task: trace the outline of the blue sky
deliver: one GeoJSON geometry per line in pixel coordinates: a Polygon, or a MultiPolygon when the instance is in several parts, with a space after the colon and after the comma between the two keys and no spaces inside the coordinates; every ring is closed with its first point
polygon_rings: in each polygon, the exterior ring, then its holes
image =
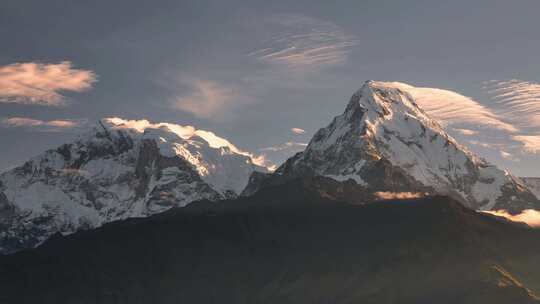
{"type": "Polygon", "coordinates": [[[278,163],[308,142],[313,133],[342,111],[353,93],[368,79],[404,82],[414,86],[450,90],[435,99],[435,90],[416,90],[428,105],[446,105],[435,113],[448,127],[450,133],[476,153],[518,175],[540,176],[540,67],[537,59],[540,49],[538,37],[540,2],[536,1],[308,1],[131,1],[7,1],[0,6],[0,36],[5,45],[0,53],[0,137],[3,146],[0,156],[0,170],[15,166],[32,156],[74,138],[81,130],[105,116],[176,123],[213,131],[245,150],[258,154],[266,154],[269,160],[278,163]]]}

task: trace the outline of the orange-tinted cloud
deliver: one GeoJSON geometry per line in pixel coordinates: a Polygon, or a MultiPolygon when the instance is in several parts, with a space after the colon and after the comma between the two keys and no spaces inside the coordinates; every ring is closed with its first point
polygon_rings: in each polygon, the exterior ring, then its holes
{"type": "Polygon", "coordinates": [[[513,136],[513,139],[522,143],[523,147],[523,149],[527,152],[536,153],[540,153],[540,135],[520,135],[516,136],[513,136]]]}
{"type": "Polygon", "coordinates": [[[516,79],[505,81],[494,80],[486,82],[484,87],[498,105],[503,108],[499,111],[505,116],[512,120],[515,124],[525,128],[540,128],[540,83],[533,82],[516,79]]]}
{"type": "Polygon", "coordinates": [[[453,128],[453,130],[463,135],[470,136],[478,135],[480,133],[477,131],[468,129],[460,128],[453,128]]]}
{"type": "Polygon", "coordinates": [[[382,200],[401,199],[407,199],[420,198],[425,196],[425,194],[424,193],[414,192],[374,192],[375,196],[382,200]]]}
{"type": "Polygon", "coordinates": [[[201,118],[209,118],[220,115],[230,107],[239,104],[247,103],[248,99],[237,87],[229,86],[210,80],[186,77],[180,77],[180,84],[186,86],[190,89],[190,93],[176,96],[173,100],[173,107],[190,113],[201,118]]]}
{"type": "Polygon", "coordinates": [[[291,128],[291,131],[296,134],[304,134],[305,132],[305,130],[300,128],[291,128]]]}
{"type": "Polygon", "coordinates": [[[272,152],[280,151],[284,151],[284,150],[297,152],[300,151],[304,150],[305,148],[308,144],[307,143],[295,142],[286,142],[286,143],[268,147],[262,148],[258,150],[265,151],[274,151],[272,152]]]}
{"type": "Polygon", "coordinates": [[[62,119],[58,120],[43,120],[21,117],[11,117],[9,118],[4,118],[0,123],[6,127],[21,128],[33,128],[39,131],[52,132],[79,127],[87,121],[85,120],[62,119]]]}
{"type": "Polygon", "coordinates": [[[513,215],[504,210],[492,211],[483,211],[493,215],[500,216],[512,221],[517,222],[522,222],[532,227],[540,227],[540,211],[530,209],[522,211],[520,214],[513,215]]]}
{"type": "Polygon", "coordinates": [[[60,92],[67,91],[79,92],[90,89],[97,80],[96,75],[91,71],[87,70],[73,69],[70,61],[66,61],[56,64],[46,64],[30,62],[28,63],[16,63],[4,66],[0,66],[0,102],[9,103],[35,104],[53,106],[58,106],[64,104],[64,97],[60,92]]]}
{"type": "Polygon", "coordinates": [[[503,118],[491,109],[468,97],[453,91],[443,89],[420,87],[415,87],[404,83],[394,82],[395,87],[400,89],[410,94],[422,109],[426,111],[430,116],[436,119],[445,125],[466,124],[476,126],[482,126],[488,128],[492,128],[509,132],[517,132],[518,128],[502,119],[503,118]]]}

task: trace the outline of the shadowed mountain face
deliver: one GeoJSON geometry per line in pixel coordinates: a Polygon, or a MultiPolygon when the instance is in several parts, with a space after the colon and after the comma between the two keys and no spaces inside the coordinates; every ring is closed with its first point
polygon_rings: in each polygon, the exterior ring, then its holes
{"type": "Polygon", "coordinates": [[[534,294],[540,290],[540,271],[537,262],[540,251],[540,233],[532,229],[473,211],[446,197],[437,197],[356,205],[336,201],[318,182],[296,180],[283,185],[264,189],[251,197],[214,203],[200,202],[144,219],[134,219],[108,224],[95,230],[78,232],[67,237],[52,238],[39,248],[0,258],[0,303],[311,303],[538,303],[534,294]]]}

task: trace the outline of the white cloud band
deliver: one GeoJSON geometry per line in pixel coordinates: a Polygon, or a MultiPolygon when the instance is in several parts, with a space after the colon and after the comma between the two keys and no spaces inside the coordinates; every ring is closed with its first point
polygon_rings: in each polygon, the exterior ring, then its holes
{"type": "Polygon", "coordinates": [[[27,128],[34,129],[39,131],[48,132],[54,132],[79,127],[87,122],[86,120],[80,119],[79,120],[73,119],[47,120],[42,120],[30,118],[22,117],[11,117],[9,118],[5,118],[1,120],[1,124],[6,127],[17,128],[27,128]]]}

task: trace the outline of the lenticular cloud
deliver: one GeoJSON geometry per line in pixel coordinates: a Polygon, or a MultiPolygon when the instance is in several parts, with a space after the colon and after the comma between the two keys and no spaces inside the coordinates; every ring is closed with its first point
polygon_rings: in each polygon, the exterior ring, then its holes
{"type": "Polygon", "coordinates": [[[391,85],[408,93],[412,96],[422,109],[426,111],[429,115],[445,125],[467,124],[477,126],[479,125],[488,128],[492,128],[509,132],[516,132],[519,130],[511,124],[503,121],[501,117],[491,109],[468,97],[453,91],[435,88],[415,87],[404,83],[394,82],[391,85]]]}
{"type": "Polygon", "coordinates": [[[345,62],[351,48],[359,44],[356,37],[346,32],[334,23],[300,15],[280,15],[265,21],[268,27],[274,29],[270,38],[265,40],[262,44],[259,49],[249,54],[263,61],[285,64],[290,67],[295,68],[316,67],[333,65],[345,62]]]}
{"type": "Polygon", "coordinates": [[[516,79],[505,81],[501,81],[493,80],[485,83],[484,87],[501,109],[502,114],[524,128],[532,127],[536,128],[540,127],[540,84],[516,79]]]}

